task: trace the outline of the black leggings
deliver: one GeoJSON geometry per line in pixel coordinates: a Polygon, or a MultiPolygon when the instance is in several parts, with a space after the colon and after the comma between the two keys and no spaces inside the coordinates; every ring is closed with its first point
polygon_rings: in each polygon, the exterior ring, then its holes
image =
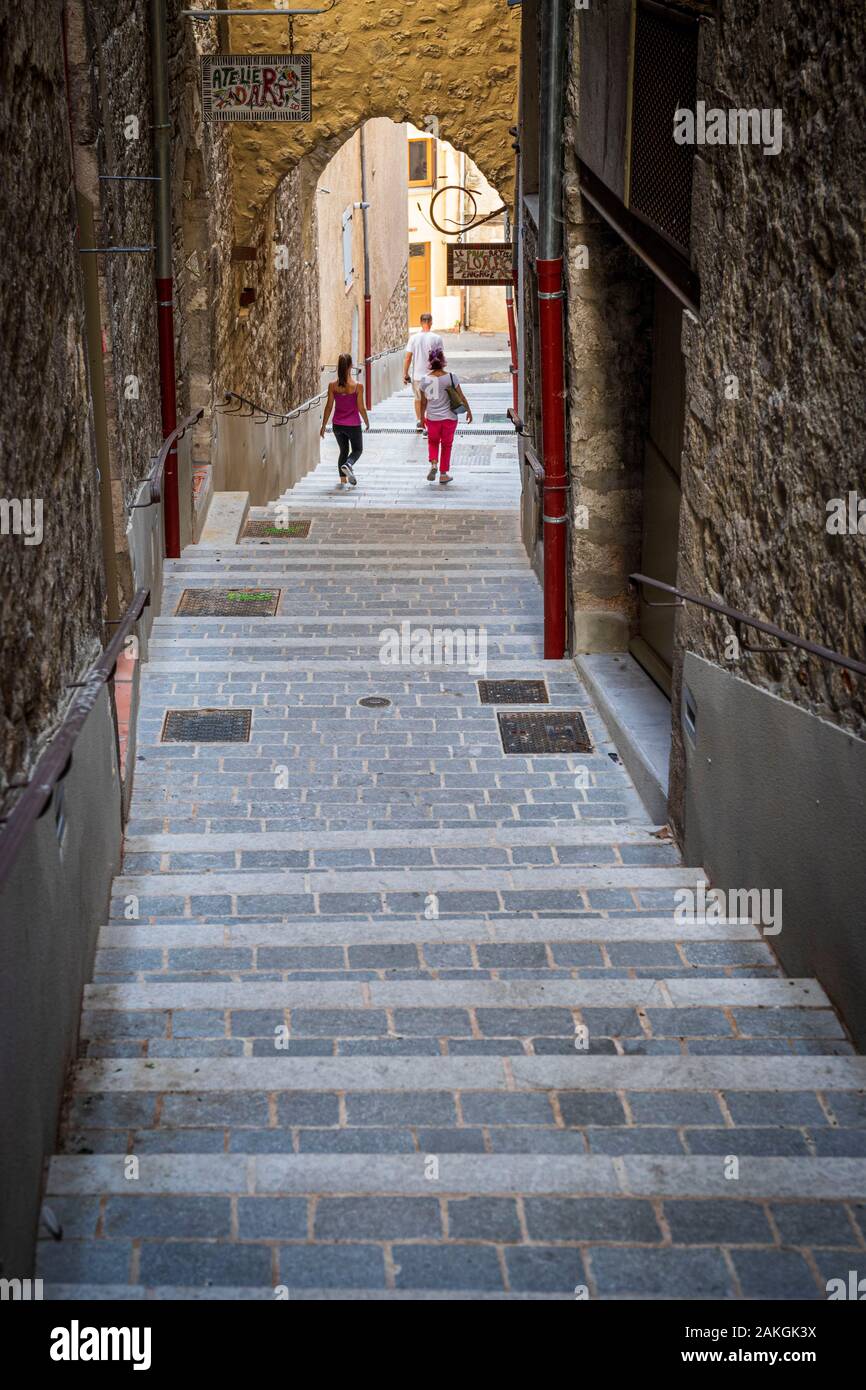
{"type": "Polygon", "coordinates": [[[339,446],[338,470],[348,461],[353,467],[363,453],[363,434],[361,426],[334,425],[333,430],[334,436],[339,446]]]}

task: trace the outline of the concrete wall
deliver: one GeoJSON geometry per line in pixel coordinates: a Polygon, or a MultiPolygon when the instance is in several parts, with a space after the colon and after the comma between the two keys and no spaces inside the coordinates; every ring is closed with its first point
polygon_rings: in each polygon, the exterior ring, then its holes
{"type": "Polygon", "coordinates": [[[319,457],[322,404],[277,428],[271,421],[261,424],[248,417],[219,414],[214,421],[213,467],[215,491],[249,491],[251,506],[263,506],[277,498],[318,464],[319,457]]]}
{"type": "Polygon", "coordinates": [[[109,691],[104,688],[76,743],[69,772],[60,784],[65,830],[62,846],[58,841],[58,794],[33,828],[0,895],[0,1115],[0,1276],[23,1277],[31,1276],[44,1160],[53,1152],[66,1072],[75,1057],[82,991],[91,974],[98,925],[107,917],[111,879],[119,866],[121,838],[120,791],[115,733],[109,691]]]}
{"type": "MultiPolygon", "coordinates": [[[[365,352],[364,321],[364,225],[362,210],[351,205],[361,201],[361,135],[356,131],[329,162],[317,182],[316,199],[318,230],[318,270],[321,334],[321,363],[331,380],[340,354],[353,351],[353,318],[357,321],[356,365],[362,363],[365,352]],[[342,248],[342,217],[351,208],[354,277],[348,289],[345,283],[342,248]]],[[[384,118],[365,123],[364,138],[366,148],[368,219],[372,329],[373,354],[404,344],[408,290],[408,228],[406,212],[407,175],[405,129],[384,118]]]]}
{"type": "Polygon", "coordinates": [[[695,737],[684,739],[687,784],[685,802],[685,855],[688,863],[705,865],[711,883],[722,888],[782,889],[782,932],[768,939],[788,975],[817,977],[842,1014],[860,1048],[866,1046],[866,861],[863,850],[866,825],[866,740],[692,653],[686,654],[683,679],[696,709],[695,737]]]}
{"type": "Polygon", "coordinates": [[[316,187],[317,242],[321,339],[320,364],[330,370],[335,368],[340,353],[352,351],[352,314],[357,314],[358,362],[364,351],[363,224],[361,211],[351,206],[361,198],[360,141],[356,132],[336,153],[323,170],[316,187]],[[342,240],[342,216],[352,209],[353,282],[347,290],[344,279],[342,240]]]}

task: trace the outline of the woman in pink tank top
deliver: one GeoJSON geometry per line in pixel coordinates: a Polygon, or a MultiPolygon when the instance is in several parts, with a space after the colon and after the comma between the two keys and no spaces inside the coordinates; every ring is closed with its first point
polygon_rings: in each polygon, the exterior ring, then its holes
{"type": "Polygon", "coordinates": [[[327,424],[333,410],[333,432],[339,446],[338,470],[341,486],[358,484],[353,469],[363,451],[362,420],[369,430],[369,420],[363,398],[363,385],[352,380],[352,356],[344,353],[338,359],[338,381],[329,383],[320,436],[324,438],[327,424]]]}

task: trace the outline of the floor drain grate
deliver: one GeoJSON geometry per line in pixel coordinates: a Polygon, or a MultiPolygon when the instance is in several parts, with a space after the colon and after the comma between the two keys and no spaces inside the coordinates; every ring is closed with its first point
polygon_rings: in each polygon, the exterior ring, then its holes
{"type": "Polygon", "coordinates": [[[478,680],[479,700],[484,704],[549,704],[549,698],[545,680],[478,680]]]}
{"type": "Polygon", "coordinates": [[[278,606],[281,591],[243,588],[231,589],[220,588],[203,590],[191,589],[184,590],[176,610],[176,616],[274,616],[278,606]]]}
{"type": "Polygon", "coordinates": [[[284,527],[271,520],[260,518],[254,518],[247,521],[240,539],[259,538],[288,539],[300,539],[309,537],[311,520],[301,520],[289,521],[284,527]]]}
{"type": "Polygon", "coordinates": [[[166,711],[161,742],[247,742],[250,737],[252,711],[247,709],[216,709],[184,710],[166,711]]]}
{"type": "Polygon", "coordinates": [[[359,699],[358,704],[363,707],[376,709],[381,708],[390,707],[391,701],[384,697],[370,696],[359,699]]]}
{"type": "Polygon", "coordinates": [[[506,754],[563,754],[592,752],[592,744],[582,715],[577,711],[549,712],[501,713],[498,718],[503,749],[506,754]]]}

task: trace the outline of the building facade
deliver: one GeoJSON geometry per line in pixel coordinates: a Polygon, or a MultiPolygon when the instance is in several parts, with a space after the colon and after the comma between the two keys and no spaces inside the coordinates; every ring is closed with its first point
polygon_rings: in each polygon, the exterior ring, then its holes
{"type": "Polygon", "coordinates": [[[472,159],[445,141],[410,125],[408,129],[409,323],[411,329],[419,327],[421,314],[432,312],[435,326],[442,331],[506,332],[508,328],[504,292],[499,286],[455,286],[448,283],[448,245],[460,241],[502,243],[506,238],[505,229],[506,215],[501,198],[472,159]],[[492,214],[492,219],[464,234],[459,228],[492,214]]]}
{"type": "Polygon", "coordinates": [[[368,288],[365,277],[369,277],[371,345],[376,354],[403,348],[408,310],[408,228],[406,212],[408,178],[405,155],[405,127],[382,117],[368,122],[346,142],[321,173],[316,190],[321,350],[321,363],[326,379],[331,379],[340,353],[350,352],[357,365],[365,353],[365,298],[368,288]]]}
{"type": "Polygon", "coordinates": [[[861,912],[865,872],[856,850],[866,811],[864,677],[837,660],[864,661],[866,541],[858,507],[864,480],[862,124],[854,118],[865,34],[855,3],[819,10],[795,2],[782,12],[751,4],[614,0],[604,5],[523,0],[519,183],[523,536],[540,574],[545,570],[545,466],[555,442],[545,407],[538,259],[546,191],[553,187],[562,228],[567,528],[567,646],[614,727],[627,734],[626,756],[655,818],[670,820],[689,858],[724,886],[767,886],[784,892],[787,923],[775,946],[790,974],[819,973],[853,1027],[863,1031],[866,954],[852,923],[861,912]],[[752,619],[829,650],[827,659],[749,625],[752,619]],[[565,36],[560,53],[549,51],[553,31],[565,36]],[[678,592],[629,580],[636,573],[678,592]]]}

